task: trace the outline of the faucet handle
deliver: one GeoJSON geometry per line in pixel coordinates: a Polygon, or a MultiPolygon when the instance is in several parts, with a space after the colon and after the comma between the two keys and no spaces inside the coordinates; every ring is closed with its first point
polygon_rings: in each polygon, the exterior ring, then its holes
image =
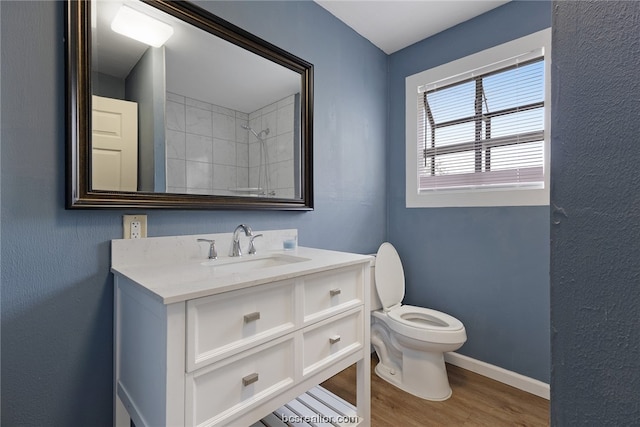
{"type": "Polygon", "coordinates": [[[217,259],[217,252],[215,246],[215,240],[211,240],[202,238],[198,238],[197,241],[200,242],[206,242],[210,244],[208,258],[211,259],[217,259]]]}
{"type": "Polygon", "coordinates": [[[254,239],[258,237],[262,237],[264,235],[262,234],[256,234],[258,235],[254,235],[250,236],[250,240],[249,244],[248,253],[249,254],[251,255],[256,253],[256,250],[254,244],[254,239]]]}

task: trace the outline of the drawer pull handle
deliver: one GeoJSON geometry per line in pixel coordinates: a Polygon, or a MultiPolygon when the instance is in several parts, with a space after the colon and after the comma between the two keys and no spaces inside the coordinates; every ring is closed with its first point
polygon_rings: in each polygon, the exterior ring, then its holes
{"type": "Polygon", "coordinates": [[[251,313],[244,315],[244,321],[245,323],[249,323],[256,320],[260,319],[260,312],[254,312],[252,313],[251,313]]]}
{"type": "Polygon", "coordinates": [[[242,378],[242,382],[245,387],[249,385],[258,381],[259,377],[258,373],[253,373],[251,374],[246,376],[242,378]]]}
{"type": "Polygon", "coordinates": [[[341,289],[337,288],[330,290],[330,296],[335,296],[341,294],[341,289]]]}
{"type": "Polygon", "coordinates": [[[335,344],[339,342],[341,338],[339,335],[335,335],[329,338],[330,345],[331,344],[335,344]]]}

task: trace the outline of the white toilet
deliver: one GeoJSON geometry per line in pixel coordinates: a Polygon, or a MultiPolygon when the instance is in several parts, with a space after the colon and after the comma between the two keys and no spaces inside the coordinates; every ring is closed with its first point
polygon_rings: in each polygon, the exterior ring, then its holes
{"type": "Polygon", "coordinates": [[[372,293],[371,342],[380,360],[375,369],[376,374],[388,382],[409,393],[425,399],[439,401],[448,399],[451,395],[444,359],[444,352],[455,351],[466,342],[466,331],[461,321],[442,312],[425,308],[401,304],[405,293],[405,277],[401,261],[395,248],[389,243],[383,243],[377,252],[372,280],[375,284],[376,295],[372,293]]]}

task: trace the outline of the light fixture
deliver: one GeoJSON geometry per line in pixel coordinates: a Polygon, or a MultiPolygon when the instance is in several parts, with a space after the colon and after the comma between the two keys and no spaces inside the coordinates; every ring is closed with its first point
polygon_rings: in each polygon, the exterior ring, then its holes
{"type": "Polygon", "coordinates": [[[111,24],[111,29],[116,32],[154,47],[160,47],[173,35],[173,28],[169,25],[155,19],[150,16],[126,6],[122,6],[119,10],[111,24]]]}

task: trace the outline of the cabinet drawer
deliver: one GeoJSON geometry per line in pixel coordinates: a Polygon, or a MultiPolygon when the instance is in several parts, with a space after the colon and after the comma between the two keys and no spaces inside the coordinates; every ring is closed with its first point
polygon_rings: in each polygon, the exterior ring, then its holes
{"type": "Polygon", "coordinates": [[[253,405],[278,393],[293,383],[295,377],[294,348],[294,336],[290,335],[276,340],[250,351],[204,368],[187,375],[186,390],[186,425],[193,426],[224,424],[226,420],[253,405]]]}
{"type": "Polygon", "coordinates": [[[345,313],[314,325],[304,330],[303,337],[303,375],[307,375],[311,373],[338,358],[362,348],[363,344],[363,310],[360,308],[345,313]]]}
{"type": "Polygon", "coordinates": [[[362,304],[363,300],[363,275],[362,266],[355,268],[351,268],[335,270],[321,273],[309,276],[304,279],[304,322],[307,323],[318,320],[338,311],[362,304]]]}
{"type": "Polygon", "coordinates": [[[294,329],[294,282],[289,281],[271,285],[245,289],[192,300],[187,302],[187,371],[189,372],[237,352],[290,332],[294,329]]]}

